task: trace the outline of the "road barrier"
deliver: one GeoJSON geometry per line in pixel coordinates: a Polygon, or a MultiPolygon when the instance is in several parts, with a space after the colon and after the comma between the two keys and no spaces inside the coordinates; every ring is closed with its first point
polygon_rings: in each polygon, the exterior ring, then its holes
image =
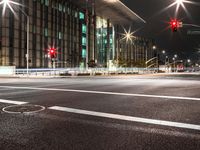
{"type": "MultiPolygon", "coordinates": [[[[87,69],[77,68],[58,68],[54,69],[50,68],[39,68],[35,69],[29,69],[29,76],[55,76],[53,77],[62,76],[95,76],[108,75],[106,76],[113,75],[120,75],[139,74],[151,74],[156,73],[158,72],[158,68],[118,68],[111,69],[107,68],[90,68],[86,70],[87,69]]],[[[27,70],[25,69],[16,69],[15,75],[18,76],[27,76],[27,70]]],[[[195,70],[191,68],[188,68],[183,71],[185,72],[195,72],[200,71],[200,70],[195,70]]],[[[165,73],[169,73],[172,71],[168,71],[165,73]]],[[[172,67],[171,70],[175,70],[172,67]]],[[[176,69],[177,70],[177,67],[176,69]]]]}
{"type": "MultiPolygon", "coordinates": [[[[113,69],[105,68],[90,68],[86,70],[87,69],[75,68],[60,68],[52,69],[46,68],[42,68],[40,69],[29,69],[29,75],[32,76],[91,76],[106,75],[110,75],[127,74],[142,74],[147,72],[145,68],[117,68],[113,69]]],[[[27,76],[27,70],[25,69],[16,69],[16,75],[19,76],[27,76]]],[[[150,71],[151,70],[147,71],[150,72],[150,71]]],[[[154,70],[153,71],[154,73],[154,70]]]]}

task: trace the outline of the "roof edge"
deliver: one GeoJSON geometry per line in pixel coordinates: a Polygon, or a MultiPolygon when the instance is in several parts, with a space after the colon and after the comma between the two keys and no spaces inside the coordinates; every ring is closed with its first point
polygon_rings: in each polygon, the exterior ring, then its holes
{"type": "Polygon", "coordinates": [[[134,12],[122,2],[119,0],[115,0],[118,1],[125,7],[126,7],[127,11],[128,9],[129,11],[130,12],[134,15],[138,17],[143,23],[147,23],[146,22],[144,19],[134,12]]]}

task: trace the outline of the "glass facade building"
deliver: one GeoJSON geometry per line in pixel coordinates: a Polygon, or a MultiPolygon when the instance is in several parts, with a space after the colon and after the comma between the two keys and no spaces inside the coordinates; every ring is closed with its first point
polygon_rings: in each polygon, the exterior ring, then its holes
{"type": "Polygon", "coordinates": [[[108,63],[120,56],[127,61],[145,60],[146,54],[149,59],[153,55],[150,47],[152,46],[153,41],[145,38],[139,38],[132,44],[128,44],[120,40],[120,36],[118,34],[120,26],[112,18],[99,14],[93,6],[95,0],[91,1],[84,1],[84,7],[78,0],[75,2],[71,0],[15,0],[22,5],[18,6],[13,6],[15,14],[8,8],[6,10],[5,15],[2,15],[2,11],[0,11],[1,16],[0,21],[0,66],[15,66],[18,68],[26,68],[27,38],[27,15],[30,21],[29,26],[29,68],[52,68],[52,60],[49,55],[49,49],[52,47],[56,48],[56,57],[54,60],[57,68],[76,67],[80,67],[84,68],[87,67],[90,61],[94,61],[98,67],[108,67],[108,63]],[[93,3],[90,5],[86,3],[93,3]]]}

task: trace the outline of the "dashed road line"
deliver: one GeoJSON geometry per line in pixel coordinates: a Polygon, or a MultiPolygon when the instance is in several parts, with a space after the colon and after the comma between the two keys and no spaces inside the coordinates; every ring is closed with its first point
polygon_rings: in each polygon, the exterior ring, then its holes
{"type": "Polygon", "coordinates": [[[91,116],[100,117],[112,119],[127,121],[142,123],[149,124],[164,126],[174,127],[179,128],[189,129],[196,130],[200,130],[200,125],[190,124],[175,122],[159,120],[144,118],[128,116],[115,114],[105,113],[101,112],[91,111],[79,109],[70,108],[66,107],[55,106],[51,107],[50,107],[47,109],[61,111],[71,113],[79,114],[83,115],[87,115],[91,116]]]}
{"type": "Polygon", "coordinates": [[[12,104],[16,105],[20,105],[27,104],[29,102],[16,101],[10,100],[0,99],[0,103],[12,104]]]}

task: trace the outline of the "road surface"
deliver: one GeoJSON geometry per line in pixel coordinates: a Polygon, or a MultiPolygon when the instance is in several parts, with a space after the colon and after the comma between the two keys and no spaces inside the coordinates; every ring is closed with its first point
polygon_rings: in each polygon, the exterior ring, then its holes
{"type": "Polygon", "coordinates": [[[80,77],[58,78],[45,79],[33,78],[29,79],[23,78],[0,78],[0,150],[196,150],[200,149],[200,75],[144,75],[142,76],[125,76],[103,77],[80,77]],[[33,108],[37,106],[46,109],[33,113],[11,113],[15,108],[11,111],[7,111],[12,105],[21,106],[33,106],[33,108]]]}

